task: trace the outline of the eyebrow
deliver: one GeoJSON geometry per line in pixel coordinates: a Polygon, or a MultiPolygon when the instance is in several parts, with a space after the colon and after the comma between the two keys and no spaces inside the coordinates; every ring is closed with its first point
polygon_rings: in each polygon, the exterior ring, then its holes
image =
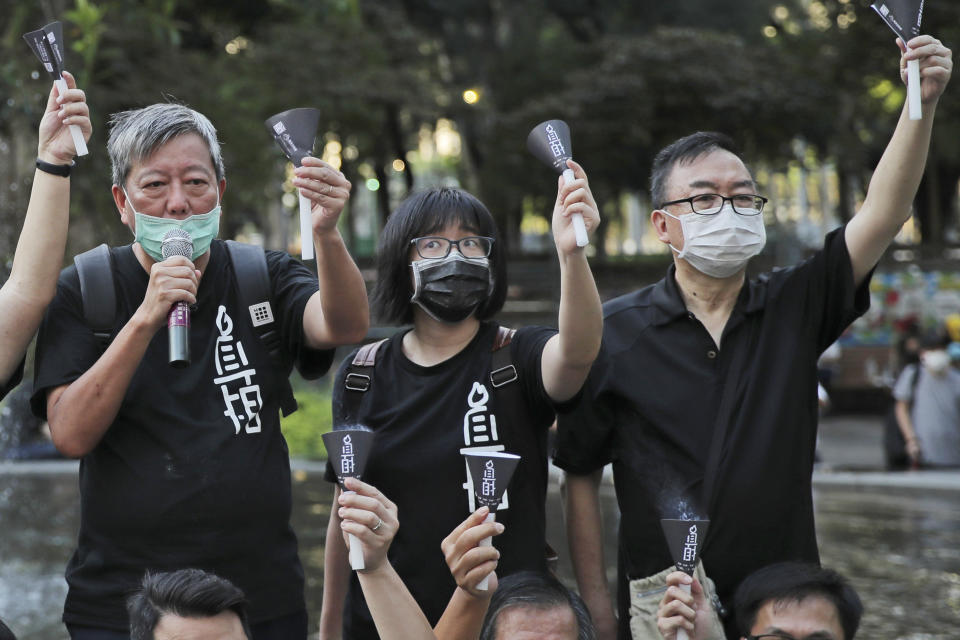
{"type": "MultiPolygon", "coordinates": [[[[195,171],[200,171],[207,175],[215,175],[215,173],[210,171],[210,169],[201,164],[188,165],[183,169],[182,173],[189,173],[195,171]]],[[[167,176],[171,173],[157,169],[150,169],[139,175],[137,179],[141,179],[145,177],[154,175],[167,176]]]]}
{"type": "MultiPolygon", "coordinates": [[[[697,180],[687,185],[691,188],[710,188],[716,190],[720,188],[718,184],[708,180],[697,180]]],[[[752,180],[742,180],[735,182],[730,186],[734,189],[749,187],[755,187],[755,182],[752,180]]]]}

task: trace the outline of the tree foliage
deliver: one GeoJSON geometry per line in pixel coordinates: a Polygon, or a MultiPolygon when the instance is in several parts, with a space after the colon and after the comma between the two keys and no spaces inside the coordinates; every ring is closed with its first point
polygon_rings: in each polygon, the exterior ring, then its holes
{"type": "MultiPolygon", "coordinates": [[[[71,250],[79,250],[101,241],[128,242],[110,199],[105,145],[109,113],[169,99],[185,102],[209,115],[219,129],[229,170],[223,231],[230,236],[248,223],[264,231],[272,244],[279,245],[285,220],[280,201],[284,162],[261,123],[272,113],[298,106],[315,106],[323,112],[323,137],[355,152],[343,155],[343,170],[360,190],[367,170],[387,184],[394,158],[408,158],[424,128],[432,129],[440,117],[456,122],[463,152],[452,168],[458,181],[485,199],[510,240],[516,238],[524,201],[549,216],[556,179],[525,152],[526,133],[540,120],[560,117],[571,123],[576,157],[586,167],[600,202],[615,203],[622,192],[645,190],[650,162],[657,148],[694,130],[715,129],[734,135],[750,158],[777,166],[795,160],[794,141],[800,139],[837,167],[843,190],[865,183],[894,126],[903,97],[892,36],[865,0],[805,0],[657,3],[616,0],[406,0],[392,4],[367,0],[214,0],[197,4],[179,0],[47,0],[39,3],[11,0],[0,43],[0,149],[7,160],[0,169],[0,225],[17,230],[27,201],[36,129],[50,84],[19,36],[55,18],[64,22],[69,64],[89,97],[95,128],[90,157],[82,160],[74,184],[71,250]],[[469,88],[480,97],[471,105],[460,97],[469,88]]],[[[953,219],[960,158],[955,141],[960,115],[957,93],[953,86],[942,99],[927,179],[917,200],[925,241],[938,242],[953,219]]],[[[948,43],[960,43],[960,5],[942,2],[927,3],[924,27],[948,43]]],[[[381,222],[401,194],[380,189],[376,202],[381,222]]],[[[407,162],[402,191],[421,182],[416,167],[407,162]]],[[[0,255],[11,256],[16,234],[3,234],[0,255]]],[[[608,220],[619,214],[610,203],[602,210],[608,220]]]]}

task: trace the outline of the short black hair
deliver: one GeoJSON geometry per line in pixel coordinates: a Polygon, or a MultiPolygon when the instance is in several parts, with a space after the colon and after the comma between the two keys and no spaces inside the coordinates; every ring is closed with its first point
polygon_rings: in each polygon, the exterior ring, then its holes
{"type": "Polygon", "coordinates": [[[233,611],[238,617],[248,640],[252,640],[246,610],[246,602],[243,592],[229,581],[213,574],[199,569],[182,569],[177,571],[158,573],[145,573],[140,589],[127,599],[127,608],[130,620],[130,630],[131,640],[153,640],[155,628],[164,614],[171,614],[182,617],[213,617],[225,611],[233,611]]]}
{"type": "Polygon", "coordinates": [[[784,603],[799,602],[808,597],[821,596],[833,603],[838,612],[845,640],[853,640],[863,612],[863,605],[857,593],[843,576],[836,571],[810,563],[782,562],[761,568],[744,579],[735,592],[734,605],[738,627],[744,637],[748,636],[760,609],[768,602],[784,603]]]}
{"type": "Polygon", "coordinates": [[[690,163],[703,155],[718,149],[727,151],[742,159],[740,152],[732,138],[724,134],[716,132],[696,132],[675,141],[658,152],[653,161],[650,179],[650,194],[653,207],[658,209],[666,199],[666,183],[674,167],[678,164],[690,163]]]}
{"type": "Polygon", "coordinates": [[[494,238],[489,261],[492,280],[492,289],[486,301],[474,312],[481,321],[491,318],[502,308],[506,297],[506,256],[493,217],[483,203],[471,194],[459,188],[441,187],[415,192],[406,198],[389,217],[380,236],[377,257],[377,280],[372,296],[372,304],[375,316],[381,321],[396,324],[410,324],[413,320],[413,303],[409,302],[413,293],[409,251],[414,238],[435,234],[451,224],[457,224],[479,235],[494,238]]]}
{"type": "Polygon", "coordinates": [[[0,640],[16,640],[16,637],[6,624],[0,619],[0,640]]]}
{"type": "Polygon", "coordinates": [[[580,596],[563,585],[554,575],[545,572],[523,571],[507,576],[499,581],[499,585],[492,597],[480,633],[479,640],[495,640],[497,632],[497,623],[500,615],[503,611],[513,607],[529,607],[537,609],[569,608],[573,611],[578,627],[578,640],[596,640],[595,631],[589,611],[580,596]]]}

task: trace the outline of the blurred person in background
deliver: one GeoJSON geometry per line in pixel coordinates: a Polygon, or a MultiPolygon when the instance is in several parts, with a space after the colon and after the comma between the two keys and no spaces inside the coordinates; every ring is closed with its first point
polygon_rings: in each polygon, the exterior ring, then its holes
{"type": "Polygon", "coordinates": [[[941,332],[933,332],[923,336],[919,345],[919,362],[910,364],[905,367],[894,386],[895,410],[898,423],[905,442],[907,454],[912,467],[960,467],[960,372],[951,366],[951,360],[947,350],[949,338],[941,332]]]}

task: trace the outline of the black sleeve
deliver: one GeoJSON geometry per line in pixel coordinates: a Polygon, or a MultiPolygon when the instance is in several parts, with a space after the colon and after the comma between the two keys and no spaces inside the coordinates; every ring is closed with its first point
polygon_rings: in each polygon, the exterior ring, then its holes
{"type": "Polygon", "coordinates": [[[548,340],[557,334],[557,330],[546,327],[531,326],[518,329],[510,345],[511,359],[516,365],[521,373],[521,381],[524,397],[528,399],[532,414],[536,420],[536,424],[552,424],[555,413],[562,407],[570,405],[572,401],[567,401],[559,405],[555,404],[545,390],[541,367],[543,351],[548,340]]]}
{"type": "Polygon", "coordinates": [[[8,380],[4,384],[0,385],[0,400],[6,397],[7,394],[20,384],[24,373],[25,357],[20,359],[20,361],[17,367],[8,380]]]}
{"type": "Polygon", "coordinates": [[[36,416],[46,419],[46,397],[49,390],[75,381],[95,363],[103,353],[101,342],[87,325],[83,317],[78,277],[74,266],[70,266],[61,273],[57,286],[56,295],[46,311],[38,334],[34,370],[34,392],[31,398],[31,409],[36,416]]]}
{"type": "Polygon", "coordinates": [[[306,345],[303,333],[303,317],[308,300],[319,288],[317,276],[304,265],[284,252],[274,251],[265,251],[271,280],[273,300],[276,305],[280,322],[281,339],[285,352],[293,355],[295,365],[305,379],[316,379],[327,373],[333,361],[334,349],[312,349],[306,345]]]}
{"type": "MultiPolygon", "coordinates": [[[[775,287],[781,297],[786,299],[798,297],[798,292],[805,291],[802,299],[806,308],[801,311],[808,320],[808,325],[813,332],[817,347],[817,353],[821,353],[835,341],[851,323],[868,310],[870,305],[869,286],[874,270],[870,271],[859,286],[854,285],[852,264],[846,243],[844,226],[833,231],[826,236],[824,247],[810,258],[796,267],[781,272],[782,286],[775,287]]],[[[796,303],[784,301],[784,306],[791,306],[796,303]]]]}
{"type": "Polygon", "coordinates": [[[608,359],[603,345],[597,359],[591,369],[577,402],[573,406],[559,412],[557,418],[558,425],[557,448],[554,460],[555,465],[571,473],[578,474],[592,473],[613,460],[611,455],[614,419],[610,413],[608,397],[603,394],[604,381],[609,374],[608,359]]]}

